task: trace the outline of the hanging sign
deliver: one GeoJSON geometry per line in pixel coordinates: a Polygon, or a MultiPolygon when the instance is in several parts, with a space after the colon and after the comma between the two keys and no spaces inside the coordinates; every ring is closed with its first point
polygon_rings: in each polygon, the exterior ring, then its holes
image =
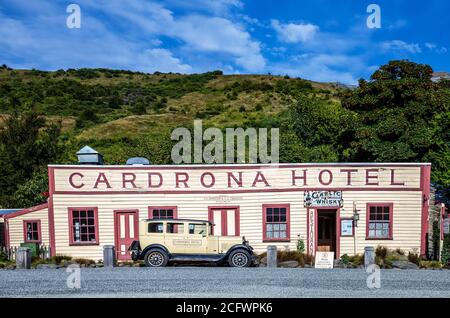
{"type": "Polygon", "coordinates": [[[304,191],[304,207],[342,207],[343,205],[342,191],[304,191]]]}

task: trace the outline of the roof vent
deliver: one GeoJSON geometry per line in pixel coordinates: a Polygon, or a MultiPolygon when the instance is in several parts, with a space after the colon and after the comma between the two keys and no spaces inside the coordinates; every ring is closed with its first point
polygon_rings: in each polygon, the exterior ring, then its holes
{"type": "Polygon", "coordinates": [[[78,160],[79,164],[103,165],[103,155],[99,153],[94,149],[88,146],[85,146],[77,152],[78,160]]]}
{"type": "Polygon", "coordinates": [[[131,157],[133,158],[129,158],[126,162],[126,165],[150,165],[150,163],[148,159],[143,157],[131,157]]]}

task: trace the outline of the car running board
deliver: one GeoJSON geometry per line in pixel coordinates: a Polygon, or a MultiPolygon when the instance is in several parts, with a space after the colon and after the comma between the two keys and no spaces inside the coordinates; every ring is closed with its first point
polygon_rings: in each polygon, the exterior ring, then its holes
{"type": "Polygon", "coordinates": [[[168,261],[198,261],[213,262],[217,262],[222,260],[225,258],[225,254],[215,254],[211,255],[207,254],[171,254],[170,260],[168,261]]]}

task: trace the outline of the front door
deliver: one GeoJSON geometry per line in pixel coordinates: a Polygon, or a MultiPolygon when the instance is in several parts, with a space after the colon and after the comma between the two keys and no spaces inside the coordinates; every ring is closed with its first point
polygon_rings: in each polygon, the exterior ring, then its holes
{"type": "Polygon", "coordinates": [[[240,232],[239,207],[209,207],[209,221],[215,225],[212,232],[216,236],[240,236],[240,232]]]}
{"type": "Polygon", "coordinates": [[[322,252],[335,252],[335,256],[337,256],[336,253],[336,210],[326,210],[318,209],[317,212],[318,223],[317,224],[317,251],[322,252]]]}
{"type": "Polygon", "coordinates": [[[134,240],[138,240],[138,210],[127,210],[125,211],[115,211],[115,227],[116,231],[115,236],[115,241],[117,260],[130,260],[131,258],[129,253],[128,248],[134,240]]]}

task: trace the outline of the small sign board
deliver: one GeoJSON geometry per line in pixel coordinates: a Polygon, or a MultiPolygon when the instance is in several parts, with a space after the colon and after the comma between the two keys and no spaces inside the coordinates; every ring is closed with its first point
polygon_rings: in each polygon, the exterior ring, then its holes
{"type": "Polygon", "coordinates": [[[315,259],[315,268],[321,268],[328,269],[332,269],[334,265],[334,252],[316,252],[315,259]]]}
{"type": "Polygon", "coordinates": [[[342,207],[343,205],[342,191],[304,191],[304,207],[342,207]]]}
{"type": "Polygon", "coordinates": [[[354,234],[354,223],[353,219],[341,219],[341,236],[345,237],[346,236],[353,236],[354,234]]]}

